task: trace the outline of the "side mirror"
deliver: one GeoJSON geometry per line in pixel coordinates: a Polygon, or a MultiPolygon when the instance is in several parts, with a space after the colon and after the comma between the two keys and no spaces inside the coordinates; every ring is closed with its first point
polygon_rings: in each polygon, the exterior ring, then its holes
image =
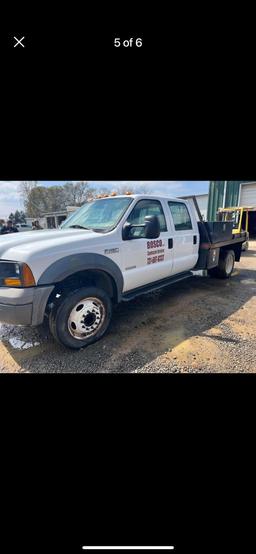
{"type": "Polygon", "coordinates": [[[132,238],[130,237],[130,233],[132,226],[132,225],[127,222],[123,225],[122,232],[122,236],[123,240],[129,240],[127,239],[132,238]]]}
{"type": "Polygon", "coordinates": [[[146,216],[144,220],[145,222],[145,238],[151,239],[155,239],[159,237],[160,233],[160,225],[159,220],[157,216],[146,216]]]}

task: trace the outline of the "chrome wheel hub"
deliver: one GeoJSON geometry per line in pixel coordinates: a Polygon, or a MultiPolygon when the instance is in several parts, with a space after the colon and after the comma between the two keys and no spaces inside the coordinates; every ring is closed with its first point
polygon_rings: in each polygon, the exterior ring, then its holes
{"type": "Polygon", "coordinates": [[[75,338],[79,340],[83,340],[92,336],[96,334],[101,327],[104,321],[105,317],[105,309],[104,305],[100,299],[92,297],[88,297],[79,301],[72,310],[69,316],[68,323],[68,328],[71,335],[75,338]]]}

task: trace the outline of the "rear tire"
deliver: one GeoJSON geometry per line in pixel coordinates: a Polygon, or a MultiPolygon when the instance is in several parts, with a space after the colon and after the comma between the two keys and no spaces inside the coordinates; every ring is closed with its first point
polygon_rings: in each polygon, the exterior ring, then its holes
{"type": "Polygon", "coordinates": [[[69,348],[76,349],[80,349],[99,340],[104,335],[108,328],[112,317],[112,306],[111,299],[105,291],[96,287],[85,287],[71,292],[55,305],[49,315],[49,324],[50,330],[56,341],[69,348]]]}
{"type": "Polygon", "coordinates": [[[212,277],[224,279],[230,278],[234,268],[235,259],[235,255],[233,250],[228,250],[220,254],[219,263],[217,267],[208,270],[208,274],[212,277]]]}

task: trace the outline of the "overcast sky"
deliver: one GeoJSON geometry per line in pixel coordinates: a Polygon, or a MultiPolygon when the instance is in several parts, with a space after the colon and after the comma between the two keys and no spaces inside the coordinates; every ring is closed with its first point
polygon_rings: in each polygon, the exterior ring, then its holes
{"type": "MultiPolygon", "coordinates": [[[[97,189],[98,188],[105,187],[110,190],[115,189],[115,186],[127,185],[127,187],[132,186],[136,189],[140,184],[148,188],[150,193],[169,194],[175,196],[182,196],[192,194],[199,194],[208,193],[209,181],[88,181],[88,184],[97,189]]],[[[0,218],[7,218],[11,212],[23,209],[20,193],[20,187],[21,181],[0,181],[0,218]]],[[[65,183],[67,181],[40,181],[39,184],[46,186],[60,185],[65,183]]]]}

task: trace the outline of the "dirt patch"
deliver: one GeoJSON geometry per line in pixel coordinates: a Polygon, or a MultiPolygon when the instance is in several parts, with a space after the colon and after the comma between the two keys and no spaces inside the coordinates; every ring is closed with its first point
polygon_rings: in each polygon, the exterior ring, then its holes
{"type": "Polygon", "coordinates": [[[20,372],[21,368],[20,364],[19,364],[18,360],[15,360],[11,353],[7,350],[3,343],[0,346],[0,354],[1,358],[0,365],[0,371],[5,371],[7,370],[12,373],[20,372]]]}
{"type": "Polygon", "coordinates": [[[204,354],[204,361],[208,367],[212,363],[216,364],[217,359],[220,363],[221,357],[219,351],[217,347],[214,342],[207,338],[201,337],[194,337],[183,341],[175,347],[170,352],[165,355],[166,359],[172,361],[176,361],[181,364],[189,365],[191,368],[195,368],[199,369],[202,365],[202,351],[204,354]]]}

